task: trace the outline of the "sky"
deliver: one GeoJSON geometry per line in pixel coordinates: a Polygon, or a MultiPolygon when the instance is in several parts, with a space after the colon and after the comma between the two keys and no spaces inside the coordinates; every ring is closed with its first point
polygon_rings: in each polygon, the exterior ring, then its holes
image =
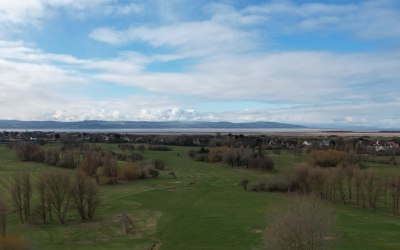
{"type": "Polygon", "coordinates": [[[291,1],[223,0],[217,1],[195,0],[25,0],[0,0],[0,119],[73,121],[88,120],[205,121],[226,121],[237,122],[272,121],[310,126],[400,128],[400,1],[394,0],[347,1],[343,0],[310,1],[304,0],[291,1]]]}

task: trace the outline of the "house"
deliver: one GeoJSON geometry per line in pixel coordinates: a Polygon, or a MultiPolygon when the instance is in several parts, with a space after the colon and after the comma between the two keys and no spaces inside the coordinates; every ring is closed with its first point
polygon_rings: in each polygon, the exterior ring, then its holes
{"type": "Polygon", "coordinates": [[[326,139],[323,139],[320,143],[320,148],[325,148],[330,147],[330,140],[326,139]]]}

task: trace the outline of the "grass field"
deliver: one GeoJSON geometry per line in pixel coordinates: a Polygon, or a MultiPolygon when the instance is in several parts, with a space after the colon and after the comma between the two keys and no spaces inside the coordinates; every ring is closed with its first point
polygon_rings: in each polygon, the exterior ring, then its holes
{"type": "MultiPolygon", "coordinates": [[[[49,225],[19,225],[16,214],[10,213],[7,219],[9,233],[20,234],[30,241],[33,249],[148,249],[155,243],[157,249],[262,249],[262,233],[267,223],[267,214],[278,204],[286,199],[287,195],[272,193],[258,193],[245,191],[237,185],[241,179],[246,178],[253,182],[268,177],[273,178],[278,173],[267,173],[242,169],[231,168],[222,164],[195,162],[187,156],[188,147],[173,147],[173,151],[162,152],[148,151],[144,153],[145,159],[165,159],[168,168],[162,171],[159,178],[142,180],[136,182],[101,186],[100,191],[102,203],[93,222],[81,223],[75,211],[71,210],[66,225],[53,224],[49,225]],[[120,218],[121,211],[126,212],[132,220],[134,232],[126,235],[122,233],[120,218]],[[172,170],[176,172],[177,180],[167,173],[172,170]]],[[[400,218],[336,204],[328,203],[332,206],[337,217],[338,235],[336,249],[400,249],[400,218]]],[[[18,161],[13,152],[0,145],[0,194],[10,201],[9,192],[10,183],[14,175],[21,171],[29,171],[34,179],[41,171],[48,171],[55,168],[41,164],[18,161]]],[[[296,157],[284,151],[280,156],[273,156],[276,164],[277,172],[287,171],[293,164],[303,161],[303,157],[296,157]]],[[[72,170],[62,170],[72,174],[72,170]]]]}

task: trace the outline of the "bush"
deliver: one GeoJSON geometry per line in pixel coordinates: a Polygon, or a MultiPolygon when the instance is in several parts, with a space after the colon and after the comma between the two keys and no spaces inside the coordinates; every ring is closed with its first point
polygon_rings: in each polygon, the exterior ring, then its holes
{"type": "Polygon", "coordinates": [[[132,181],[138,179],[139,179],[139,175],[140,175],[142,170],[141,167],[135,164],[130,164],[130,165],[120,168],[118,172],[119,179],[125,180],[128,181],[132,181]]]}
{"type": "Polygon", "coordinates": [[[164,170],[165,168],[165,161],[161,160],[157,159],[159,160],[155,160],[153,163],[154,168],[158,170],[164,170]]]}
{"type": "Polygon", "coordinates": [[[239,186],[240,186],[245,190],[247,190],[249,182],[249,180],[248,179],[244,179],[239,182],[239,186]]]}
{"type": "Polygon", "coordinates": [[[170,170],[169,175],[174,176],[172,177],[176,179],[177,177],[175,173],[175,171],[171,171],[170,170]]]}
{"type": "Polygon", "coordinates": [[[295,184],[286,180],[282,179],[269,179],[267,180],[258,182],[253,186],[251,188],[252,191],[259,192],[286,192],[293,191],[297,189],[295,184]]]}
{"type": "Polygon", "coordinates": [[[158,171],[154,169],[149,169],[149,171],[148,171],[150,176],[153,178],[157,178],[159,175],[159,171],[158,171]]]}
{"type": "Polygon", "coordinates": [[[208,160],[208,155],[206,154],[197,154],[195,158],[196,161],[202,161],[204,162],[208,160]]]}
{"type": "Polygon", "coordinates": [[[97,183],[100,184],[112,184],[116,183],[114,177],[107,176],[106,172],[106,168],[104,167],[98,167],[96,171],[96,175],[97,183]]]}
{"type": "Polygon", "coordinates": [[[263,158],[252,158],[249,160],[248,161],[248,167],[252,168],[253,169],[259,169],[263,170],[272,171],[274,168],[274,163],[271,158],[265,157],[261,157],[263,158]]]}
{"type": "Polygon", "coordinates": [[[191,149],[188,151],[188,156],[192,158],[194,158],[196,155],[197,154],[195,150],[191,149]]]}
{"type": "Polygon", "coordinates": [[[339,165],[341,163],[345,163],[349,158],[349,154],[343,151],[333,150],[334,149],[331,149],[327,150],[314,150],[309,153],[307,157],[307,161],[313,166],[328,167],[335,167],[339,165]]]}
{"type": "Polygon", "coordinates": [[[29,245],[27,241],[23,238],[19,236],[10,235],[6,235],[2,237],[0,235],[0,249],[3,250],[27,250],[29,249],[29,245]]]}
{"type": "Polygon", "coordinates": [[[143,145],[139,145],[137,148],[137,150],[143,153],[145,150],[145,146],[143,145]]]}
{"type": "Polygon", "coordinates": [[[208,161],[211,162],[218,162],[222,161],[222,154],[225,152],[230,150],[229,148],[225,147],[217,147],[210,149],[208,153],[208,161]]]}
{"type": "Polygon", "coordinates": [[[20,160],[25,161],[34,161],[43,162],[45,158],[45,152],[41,146],[37,144],[33,143],[24,142],[22,143],[15,144],[15,148],[17,153],[17,156],[20,160]]]}
{"type": "Polygon", "coordinates": [[[332,245],[332,241],[335,237],[334,217],[331,211],[315,198],[302,196],[303,197],[297,196],[292,198],[283,205],[283,208],[278,208],[280,211],[275,214],[266,230],[264,239],[265,241],[266,249],[277,250],[285,249],[298,250],[307,249],[312,250],[323,249],[327,249],[332,245]]]}
{"type": "Polygon", "coordinates": [[[130,153],[129,160],[134,161],[140,161],[144,159],[143,155],[138,153],[134,153],[134,151],[131,155],[130,153]]]}
{"type": "Polygon", "coordinates": [[[58,150],[54,149],[50,149],[46,150],[45,158],[44,162],[49,165],[56,166],[60,160],[60,154],[58,150]]]}
{"type": "Polygon", "coordinates": [[[148,150],[157,151],[172,151],[172,148],[167,146],[159,145],[152,145],[148,147],[148,150]]]}

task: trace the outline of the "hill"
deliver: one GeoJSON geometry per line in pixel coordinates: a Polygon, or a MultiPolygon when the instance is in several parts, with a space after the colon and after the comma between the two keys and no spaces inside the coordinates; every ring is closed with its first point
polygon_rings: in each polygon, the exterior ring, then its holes
{"type": "Polygon", "coordinates": [[[0,120],[0,128],[3,129],[214,129],[256,129],[279,128],[289,128],[293,129],[298,128],[305,128],[305,127],[297,125],[273,122],[255,122],[243,123],[221,122],[205,122],[197,121],[193,122],[173,121],[158,122],[146,121],[110,121],[92,120],[72,122],[44,121],[30,121],[8,120],[0,120]]]}

